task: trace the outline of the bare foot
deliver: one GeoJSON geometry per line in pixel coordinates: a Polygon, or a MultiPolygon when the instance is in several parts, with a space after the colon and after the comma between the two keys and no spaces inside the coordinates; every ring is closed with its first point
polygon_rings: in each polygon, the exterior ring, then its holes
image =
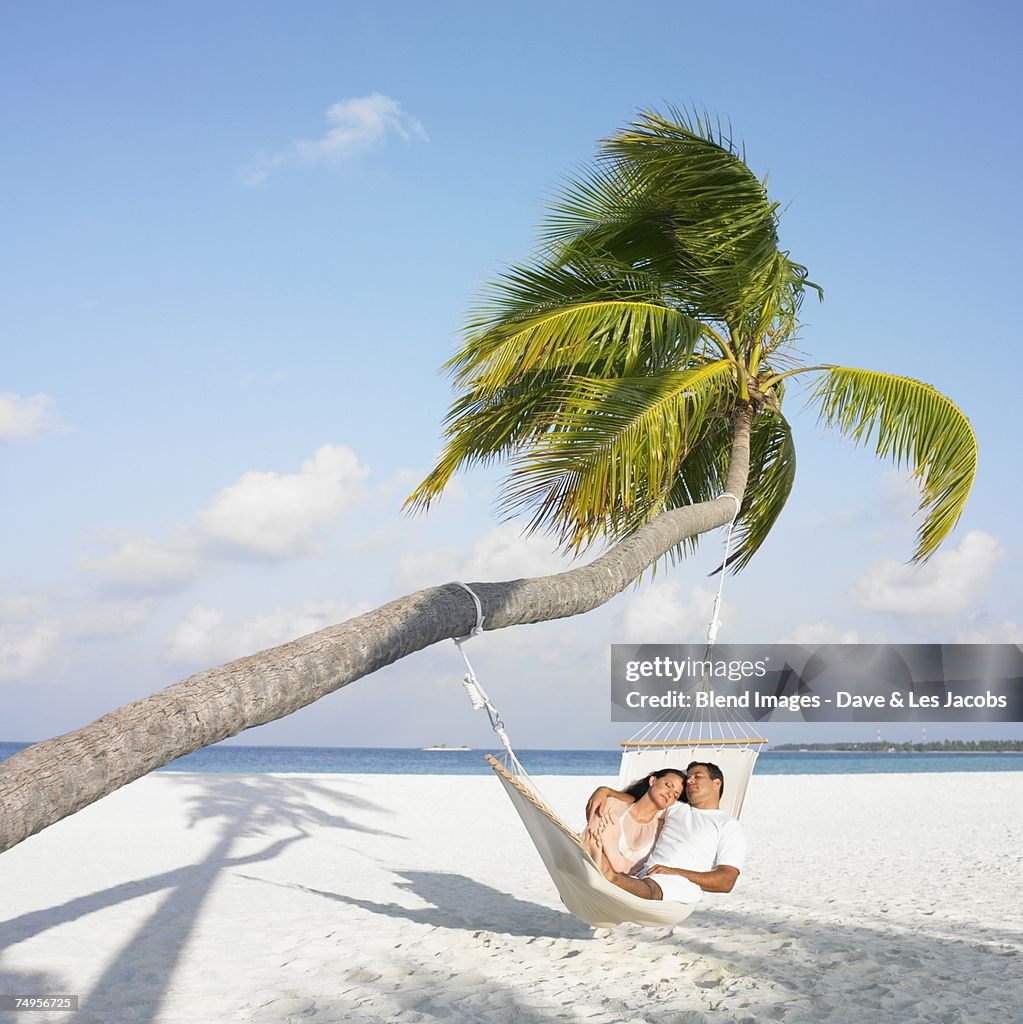
{"type": "Polygon", "coordinates": [[[581,834],[581,839],[585,848],[591,857],[598,866],[604,857],[602,845],[598,836],[588,829],[581,834]]]}
{"type": "Polygon", "coordinates": [[[582,837],[585,848],[605,878],[612,881],[616,873],[608,861],[603,849],[603,846],[597,837],[586,831],[582,837]]]}

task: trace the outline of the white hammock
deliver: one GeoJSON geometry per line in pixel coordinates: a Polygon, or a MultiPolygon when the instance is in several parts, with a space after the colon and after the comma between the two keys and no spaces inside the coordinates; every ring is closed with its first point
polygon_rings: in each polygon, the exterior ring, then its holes
{"type": "MultiPolygon", "coordinates": [[[[691,914],[698,904],[650,900],[631,894],[606,879],[577,835],[546,803],[508,745],[505,750],[518,773],[514,774],[489,754],[485,758],[499,778],[567,909],[577,917],[596,928],[609,927],[626,922],[652,927],[670,926],[679,923],[691,914]]],[[[721,767],[725,780],[725,791],[720,808],[738,818],[758,751],[752,747],[724,746],[712,739],[703,745],[695,743],[676,743],[627,749],[623,753],[618,786],[622,788],[662,767],[685,767],[693,761],[710,761],[721,767]]],[[[750,739],[751,744],[767,741],[750,739]]]]}
{"type": "Polygon", "coordinates": [[[595,928],[605,928],[628,922],[653,927],[663,927],[677,924],[689,915],[697,905],[644,899],[627,892],[606,879],[583,846],[578,836],[547,806],[533,789],[506,769],[493,756],[487,755],[487,760],[496,772],[544,864],[566,908],[574,915],[595,928]]]}
{"type": "MultiPolygon", "coordinates": [[[[463,682],[473,708],[486,710],[514,774],[488,754],[485,759],[496,772],[569,912],[594,927],[608,927],[627,922],[653,927],[673,926],[688,917],[698,904],[643,899],[624,890],[606,879],[578,837],[546,803],[515,756],[499,714],[484,692],[461,645],[482,632],[483,618],[480,601],[470,586],[458,583],[473,598],[477,621],[470,635],[454,640],[468,668],[463,682]]],[[[760,745],[768,741],[747,735],[737,737],[734,723],[729,723],[731,737],[702,740],[703,720],[651,722],[638,736],[622,743],[623,751],[618,783],[620,789],[663,767],[686,768],[692,761],[711,762],[721,768],[726,784],[719,807],[738,818],[760,745]]],[[[713,645],[717,633],[721,590],[720,584],[708,633],[708,644],[713,645]]],[[[731,533],[730,524],[725,547],[727,557],[731,533]]],[[[707,686],[705,680],[693,689],[707,686]]]]}

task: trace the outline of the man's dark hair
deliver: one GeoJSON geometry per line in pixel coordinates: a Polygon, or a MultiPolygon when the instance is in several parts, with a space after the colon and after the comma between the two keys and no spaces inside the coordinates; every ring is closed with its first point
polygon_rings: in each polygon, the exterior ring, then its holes
{"type": "Polygon", "coordinates": [[[694,761],[687,766],[686,773],[690,772],[697,766],[704,767],[707,771],[711,779],[719,781],[721,784],[719,792],[719,799],[724,795],[724,777],[720,768],[715,764],[708,762],[698,762],[694,761]]]}

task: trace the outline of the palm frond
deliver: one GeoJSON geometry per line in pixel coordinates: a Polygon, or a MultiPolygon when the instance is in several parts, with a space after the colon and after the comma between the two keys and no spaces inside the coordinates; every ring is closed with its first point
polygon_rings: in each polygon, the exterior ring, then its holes
{"type": "Polygon", "coordinates": [[[857,444],[873,446],[876,454],[908,468],[921,487],[920,511],[924,513],[912,562],[927,560],[957,523],[975,478],[978,452],[977,441],[967,417],[946,397],[929,385],[916,380],[872,371],[835,366],[827,368],[811,393],[811,401],[818,406],[820,421],[852,438],[857,444]]]}
{"type": "Polygon", "coordinates": [[[734,366],[724,359],[683,370],[617,379],[574,378],[566,383],[560,409],[551,418],[549,428],[511,458],[510,476],[501,498],[501,509],[511,514],[530,513],[530,528],[551,530],[563,544],[577,550],[601,536],[623,536],[666,507],[679,471],[714,417],[728,414],[728,397],[734,387],[734,366]]]}
{"type": "Polygon", "coordinates": [[[464,330],[467,345],[508,323],[519,322],[544,312],[607,299],[645,301],[664,304],[671,285],[648,270],[605,259],[578,259],[570,264],[559,261],[547,253],[528,263],[513,265],[498,279],[487,286],[481,299],[470,312],[464,330]]]}
{"type": "Polygon", "coordinates": [[[690,357],[703,333],[701,324],[677,310],[658,303],[635,300],[604,299],[540,312],[530,317],[494,327],[481,336],[471,339],[451,363],[457,383],[477,393],[492,393],[526,374],[554,370],[565,373],[591,374],[599,366],[614,366],[620,373],[633,373],[642,363],[684,362],[690,357]]]}
{"type": "MultiPolygon", "coordinates": [[[[666,508],[679,508],[715,499],[723,493],[728,470],[728,461],[733,438],[733,425],[730,417],[721,417],[709,422],[703,434],[691,448],[679,470],[665,505],[666,508]]],[[[676,564],[698,548],[701,537],[695,536],[682,541],[678,546],[667,553],[666,558],[672,564],[676,564]]]]}
{"type": "Polygon", "coordinates": [[[614,260],[655,268],[661,277],[674,282],[688,308],[733,325],[754,310],[779,307],[797,300],[806,281],[806,271],[779,250],[777,230],[778,210],[725,131],[700,118],[687,118],[675,111],[673,120],[649,111],[602,144],[600,164],[584,178],[567,186],[553,208],[546,239],[560,246],[561,261],[567,263],[582,255],[601,253],[614,260]]]}
{"type": "Polygon", "coordinates": [[[547,431],[564,392],[564,376],[552,373],[530,373],[487,395],[468,393],[456,398],[446,420],[447,442],[433,469],[403,503],[408,511],[425,511],[442,492],[456,472],[474,465],[485,465],[510,453],[517,447],[528,444],[530,437],[547,431]]]}

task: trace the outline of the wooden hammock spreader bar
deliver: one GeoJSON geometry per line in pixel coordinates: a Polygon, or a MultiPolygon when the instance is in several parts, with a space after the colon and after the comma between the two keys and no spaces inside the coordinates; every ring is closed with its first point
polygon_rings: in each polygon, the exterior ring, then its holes
{"type": "Polygon", "coordinates": [[[524,785],[495,758],[491,754],[486,754],[485,759],[494,771],[517,790],[553,824],[576,844],[581,849],[587,852],[579,836],[562,821],[555,812],[524,785]]]}
{"type": "Polygon", "coordinates": [[[683,740],[621,741],[620,746],[624,748],[641,747],[684,747],[707,746],[715,747],[727,745],[737,745],[760,744],[768,743],[768,739],[760,738],[750,738],[734,739],[683,740]]]}

